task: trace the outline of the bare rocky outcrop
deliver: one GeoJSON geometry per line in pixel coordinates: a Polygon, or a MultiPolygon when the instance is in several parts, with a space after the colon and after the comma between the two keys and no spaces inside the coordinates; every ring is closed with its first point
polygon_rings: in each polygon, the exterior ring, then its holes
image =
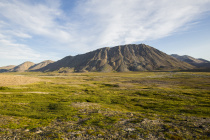
{"type": "Polygon", "coordinates": [[[131,44],[127,45],[122,45],[110,48],[108,47],[98,49],[94,51],[79,55],[75,56],[68,56],[54,63],[50,64],[38,70],[43,71],[53,71],[58,70],[62,68],[66,68],[73,69],[77,72],[94,71],[108,72],[113,71],[123,72],[130,71],[142,71],[161,70],[184,69],[190,69],[194,68],[193,66],[187,63],[183,62],[180,61],[154,48],[144,44],[131,44]]]}

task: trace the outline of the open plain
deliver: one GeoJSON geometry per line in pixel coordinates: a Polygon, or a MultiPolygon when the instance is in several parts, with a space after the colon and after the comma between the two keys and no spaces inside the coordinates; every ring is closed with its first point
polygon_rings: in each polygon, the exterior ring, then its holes
{"type": "Polygon", "coordinates": [[[76,139],[159,139],[172,139],[176,140],[189,139],[210,139],[210,73],[194,72],[146,72],[100,73],[96,72],[86,73],[55,73],[27,72],[23,73],[6,73],[0,74],[0,139],[32,139],[55,139],[59,140],[76,139]]]}

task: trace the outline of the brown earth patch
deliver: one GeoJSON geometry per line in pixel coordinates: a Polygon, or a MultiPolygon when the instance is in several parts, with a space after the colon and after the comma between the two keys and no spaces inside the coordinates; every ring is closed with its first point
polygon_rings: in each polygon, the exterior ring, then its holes
{"type": "Polygon", "coordinates": [[[17,85],[22,85],[34,83],[41,81],[42,81],[41,79],[33,77],[22,76],[10,75],[0,75],[0,86],[4,86],[17,85]]]}

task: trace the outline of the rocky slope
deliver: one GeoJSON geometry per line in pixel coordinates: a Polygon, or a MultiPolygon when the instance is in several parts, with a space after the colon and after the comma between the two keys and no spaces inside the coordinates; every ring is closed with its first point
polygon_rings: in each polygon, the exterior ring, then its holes
{"type": "Polygon", "coordinates": [[[54,63],[50,64],[38,70],[43,71],[51,71],[60,70],[64,68],[67,68],[73,71],[79,72],[90,71],[100,71],[104,72],[115,71],[121,72],[130,71],[143,71],[160,70],[183,69],[190,69],[195,68],[189,64],[180,61],[154,48],[144,44],[130,44],[128,45],[123,45],[110,48],[108,47],[99,49],[88,53],[75,56],[68,56],[54,63]]]}
{"type": "Polygon", "coordinates": [[[210,68],[210,61],[204,60],[206,59],[200,59],[202,58],[198,59],[197,59],[187,55],[183,55],[181,56],[176,54],[172,54],[171,56],[177,59],[190,64],[199,68],[210,68]]]}

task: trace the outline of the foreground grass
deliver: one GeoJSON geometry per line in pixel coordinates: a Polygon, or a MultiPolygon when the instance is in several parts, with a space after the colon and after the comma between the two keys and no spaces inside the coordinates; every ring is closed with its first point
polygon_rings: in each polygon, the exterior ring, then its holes
{"type": "MultiPolygon", "coordinates": [[[[16,137],[27,139],[62,139],[66,138],[73,139],[77,138],[88,139],[94,139],[98,138],[111,139],[123,138],[128,139],[152,139],[156,138],[161,139],[209,139],[210,111],[210,73],[174,72],[131,72],[127,73],[72,73],[68,74],[54,73],[18,73],[18,75],[23,75],[27,77],[38,78],[42,81],[33,84],[23,85],[0,86],[0,139],[11,139],[16,137]]],[[[10,73],[11,76],[17,73],[10,73]]]]}

